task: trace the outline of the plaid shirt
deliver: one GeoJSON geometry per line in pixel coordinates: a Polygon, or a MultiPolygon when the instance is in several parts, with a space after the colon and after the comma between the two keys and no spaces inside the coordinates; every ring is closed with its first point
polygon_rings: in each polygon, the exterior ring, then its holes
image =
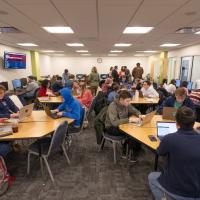
{"type": "Polygon", "coordinates": [[[20,110],[19,109],[14,103],[8,96],[4,96],[4,98],[0,100],[0,118],[10,118],[10,114],[15,113],[16,113],[20,110]]]}

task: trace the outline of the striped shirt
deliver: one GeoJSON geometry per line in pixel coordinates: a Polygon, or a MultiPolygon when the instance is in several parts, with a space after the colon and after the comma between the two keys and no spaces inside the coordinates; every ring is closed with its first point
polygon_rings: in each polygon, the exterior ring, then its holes
{"type": "Polygon", "coordinates": [[[193,102],[194,103],[197,105],[200,105],[200,89],[196,89],[198,90],[192,90],[192,91],[189,95],[190,98],[193,102]]]}

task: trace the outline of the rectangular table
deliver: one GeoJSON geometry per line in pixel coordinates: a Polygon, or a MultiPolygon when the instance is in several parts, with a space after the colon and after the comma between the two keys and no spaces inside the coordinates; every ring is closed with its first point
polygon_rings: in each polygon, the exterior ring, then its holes
{"type": "Polygon", "coordinates": [[[65,117],[56,119],[52,119],[51,117],[47,116],[45,112],[43,111],[33,111],[31,116],[26,118],[21,122],[19,123],[18,132],[8,136],[2,137],[0,137],[0,141],[11,140],[33,139],[38,139],[43,137],[53,132],[61,122],[66,121],[70,124],[74,121],[74,119],[66,118],[65,117]]]}
{"type": "MultiPolygon", "coordinates": [[[[145,145],[155,152],[158,147],[160,143],[160,141],[157,137],[157,141],[151,141],[148,136],[151,135],[152,135],[156,136],[157,134],[156,122],[159,121],[171,121],[169,120],[164,120],[162,119],[162,115],[155,115],[151,121],[151,122],[148,123],[140,127],[137,126],[132,123],[124,124],[119,126],[120,130],[121,130],[141,143],[145,145]]],[[[154,169],[156,170],[157,168],[158,157],[156,153],[154,169]]],[[[195,127],[196,127],[200,126],[200,123],[196,122],[194,126],[195,127]]]]}
{"type": "Polygon", "coordinates": [[[140,98],[140,97],[137,99],[133,98],[130,103],[133,104],[147,104],[145,105],[150,104],[158,104],[159,100],[159,98],[140,98]]]}
{"type": "Polygon", "coordinates": [[[63,103],[63,98],[60,96],[56,96],[54,97],[39,97],[37,98],[40,103],[50,104],[57,103],[63,103]]]}

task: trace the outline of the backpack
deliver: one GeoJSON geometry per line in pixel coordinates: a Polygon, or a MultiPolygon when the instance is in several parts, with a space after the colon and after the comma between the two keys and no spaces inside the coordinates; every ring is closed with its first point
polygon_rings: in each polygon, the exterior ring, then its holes
{"type": "Polygon", "coordinates": [[[94,127],[96,134],[97,144],[101,144],[102,136],[103,138],[102,134],[105,130],[105,121],[108,108],[108,106],[105,106],[95,118],[94,123],[94,127]]]}
{"type": "Polygon", "coordinates": [[[2,156],[0,156],[0,196],[4,194],[8,189],[11,185],[15,179],[15,177],[14,176],[10,176],[7,170],[7,168],[4,160],[2,156]]]}
{"type": "Polygon", "coordinates": [[[98,115],[100,113],[101,109],[108,105],[107,95],[101,91],[100,91],[96,97],[95,96],[93,107],[95,114],[96,115],[98,115]]]}

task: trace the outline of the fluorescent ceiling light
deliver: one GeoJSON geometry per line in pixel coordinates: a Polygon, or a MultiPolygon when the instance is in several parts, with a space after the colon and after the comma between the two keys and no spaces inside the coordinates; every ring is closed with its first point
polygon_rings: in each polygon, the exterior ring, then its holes
{"type": "Polygon", "coordinates": [[[113,46],[120,47],[128,47],[132,45],[133,44],[127,43],[117,43],[113,46]]]}
{"type": "Polygon", "coordinates": [[[108,56],[117,56],[119,54],[108,54],[108,56]]]}
{"type": "Polygon", "coordinates": [[[49,53],[60,53],[58,52],[62,53],[65,51],[60,51],[48,50],[43,50],[40,52],[49,53]]]}
{"type": "Polygon", "coordinates": [[[158,51],[151,50],[148,50],[144,51],[135,51],[137,52],[141,53],[139,52],[150,53],[156,53],[158,51]]]}
{"type": "Polygon", "coordinates": [[[91,56],[91,54],[80,54],[83,56],[91,56]]]}
{"type": "Polygon", "coordinates": [[[148,55],[142,54],[136,54],[133,56],[144,57],[148,55]]]}
{"type": "Polygon", "coordinates": [[[179,46],[181,44],[171,43],[165,43],[159,46],[164,47],[172,47],[179,46]]]}
{"type": "Polygon", "coordinates": [[[194,34],[200,34],[200,31],[199,31],[194,34]]]}
{"type": "Polygon", "coordinates": [[[112,50],[109,52],[114,53],[120,53],[124,51],[120,50],[112,50]]]}
{"type": "Polygon", "coordinates": [[[126,27],[124,31],[122,32],[125,34],[144,34],[149,32],[155,27],[126,27]]]}
{"type": "Polygon", "coordinates": [[[89,51],[87,50],[78,50],[75,52],[83,53],[87,53],[89,51]]]}
{"type": "Polygon", "coordinates": [[[37,44],[31,43],[17,43],[17,45],[29,47],[35,46],[39,46],[37,44]]]}
{"type": "Polygon", "coordinates": [[[42,27],[43,29],[50,33],[74,33],[72,29],[70,28],[72,27],[64,27],[66,26],[60,27],[52,26],[50,27],[42,27]]]}
{"type": "Polygon", "coordinates": [[[80,43],[66,43],[67,46],[76,47],[84,46],[84,44],[80,43]]]}

